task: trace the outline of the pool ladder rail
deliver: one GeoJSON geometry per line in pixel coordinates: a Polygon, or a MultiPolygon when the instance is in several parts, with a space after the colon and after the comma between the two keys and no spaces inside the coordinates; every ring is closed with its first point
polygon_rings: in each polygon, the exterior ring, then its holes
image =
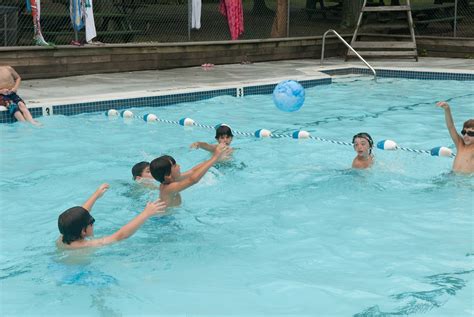
{"type": "Polygon", "coordinates": [[[321,64],[323,66],[325,47],[325,40],[328,33],[332,33],[338,37],[348,49],[352,51],[372,72],[374,76],[374,80],[377,81],[377,77],[375,69],[369,64],[367,62],[357,51],[355,51],[353,47],[338,34],[335,30],[331,29],[328,29],[324,34],[322,40],[321,64]]]}

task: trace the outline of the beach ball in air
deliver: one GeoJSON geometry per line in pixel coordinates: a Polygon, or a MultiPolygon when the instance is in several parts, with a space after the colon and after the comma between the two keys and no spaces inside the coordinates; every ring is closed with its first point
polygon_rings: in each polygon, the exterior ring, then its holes
{"type": "Polygon", "coordinates": [[[293,112],[299,110],[302,106],[304,102],[305,98],[305,91],[303,87],[297,82],[293,80],[286,80],[279,83],[275,88],[273,92],[273,100],[276,107],[282,111],[289,112],[293,112]]]}

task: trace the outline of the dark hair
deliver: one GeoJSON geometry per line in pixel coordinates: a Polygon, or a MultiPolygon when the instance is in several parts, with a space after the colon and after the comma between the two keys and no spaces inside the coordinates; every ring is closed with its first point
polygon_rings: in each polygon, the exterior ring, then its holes
{"type": "Polygon", "coordinates": [[[374,144],[373,140],[369,134],[364,132],[362,132],[353,136],[352,143],[354,143],[356,138],[361,138],[366,139],[369,143],[370,153],[372,152],[373,144],[374,144]]]}
{"type": "Polygon", "coordinates": [[[216,133],[215,138],[218,139],[220,138],[218,137],[225,135],[229,137],[233,137],[232,131],[230,127],[226,125],[221,125],[216,129],[216,133]]]}
{"type": "Polygon", "coordinates": [[[463,125],[463,127],[464,129],[469,128],[474,128],[474,119],[470,119],[466,121],[465,121],[463,125]]]}
{"type": "Polygon", "coordinates": [[[171,167],[176,164],[176,162],[174,158],[168,155],[164,155],[162,156],[157,158],[150,162],[150,171],[153,178],[161,183],[163,183],[165,178],[165,176],[169,176],[171,173],[171,167]]]}
{"type": "Polygon", "coordinates": [[[74,241],[82,239],[82,235],[81,234],[83,229],[87,228],[88,225],[94,223],[95,220],[86,209],[80,206],[76,206],[68,209],[61,214],[58,219],[58,227],[61,234],[63,235],[62,240],[63,243],[69,244],[74,241]]]}
{"type": "Polygon", "coordinates": [[[146,167],[150,166],[150,163],[145,161],[143,161],[138,163],[133,166],[131,172],[132,170],[132,175],[134,180],[138,177],[142,175],[143,172],[146,167]]]}

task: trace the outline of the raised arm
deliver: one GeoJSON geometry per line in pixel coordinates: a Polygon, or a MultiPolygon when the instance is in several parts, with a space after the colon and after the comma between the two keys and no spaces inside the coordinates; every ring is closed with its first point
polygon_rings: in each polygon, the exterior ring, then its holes
{"type": "Polygon", "coordinates": [[[90,247],[101,246],[109,244],[114,243],[127,238],[133,235],[143,224],[147,219],[159,213],[165,212],[166,204],[158,199],[157,201],[147,203],[145,209],[138,215],[116,232],[109,236],[99,239],[94,240],[90,240],[86,242],[86,246],[90,247]]]}
{"type": "Polygon", "coordinates": [[[218,145],[215,150],[211,158],[204,162],[199,164],[192,169],[190,174],[184,173],[189,175],[186,178],[179,180],[166,186],[166,191],[170,193],[175,192],[179,192],[199,182],[199,181],[209,169],[211,167],[223,156],[228,155],[230,150],[226,146],[222,145],[218,145]]]}
{"type": "Polygon", "coordinates": [[[195,142],[189,147],[197,149],[203,149],[210,152],[214,152],[217,146],[218,145],[214,145],[204,142],[195,142]]]}
{"type": "Polygon", "coordinates": [[[442,101],[437,103],[437,106],[444,109],[445,115],[445,119],[448,130],[453,141],[457,148],[459,144],[462,144],[462,137],[457,133],[452,116],[450,107],[448,103],[444,101],[442,101]]]}
{"type": "Polygon", "coordinates": [[[179,181],[183,180],[187,178],[192,175],[205,164],[206,164],[207,161],[205,161],[198,164],[189,170],[185,172],[181,173],[180,178],[177,180],[179,181]]]}
{"type": "Polygon", "coordinates": [[[101,185],[98,188],[88,199],[82,206],[85,209],[90,212],[92,211],[92,208],[96,201],[108,190],[109,186],[109,184],[105,183],[101,185]]]}

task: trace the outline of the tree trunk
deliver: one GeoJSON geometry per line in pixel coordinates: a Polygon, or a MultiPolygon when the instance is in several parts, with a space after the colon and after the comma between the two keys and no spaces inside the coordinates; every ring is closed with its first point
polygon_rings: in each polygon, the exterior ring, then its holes
{"type": "Polygon", "coordinates": [[[288,37],[287,30],[288,8],[288,0],[278,0],[277,4],[277,8],[275,16],[273,23],[271,35],[272,38],[284,37],[288,37]]]}
{"type": "Polygon", "coordinates": [[[348,28],[355,27],[359,16],[360,10],[362,6],[363,2],[363,0],[344,0],[343,5],[342,22],[342,26],[348,28]]]}

